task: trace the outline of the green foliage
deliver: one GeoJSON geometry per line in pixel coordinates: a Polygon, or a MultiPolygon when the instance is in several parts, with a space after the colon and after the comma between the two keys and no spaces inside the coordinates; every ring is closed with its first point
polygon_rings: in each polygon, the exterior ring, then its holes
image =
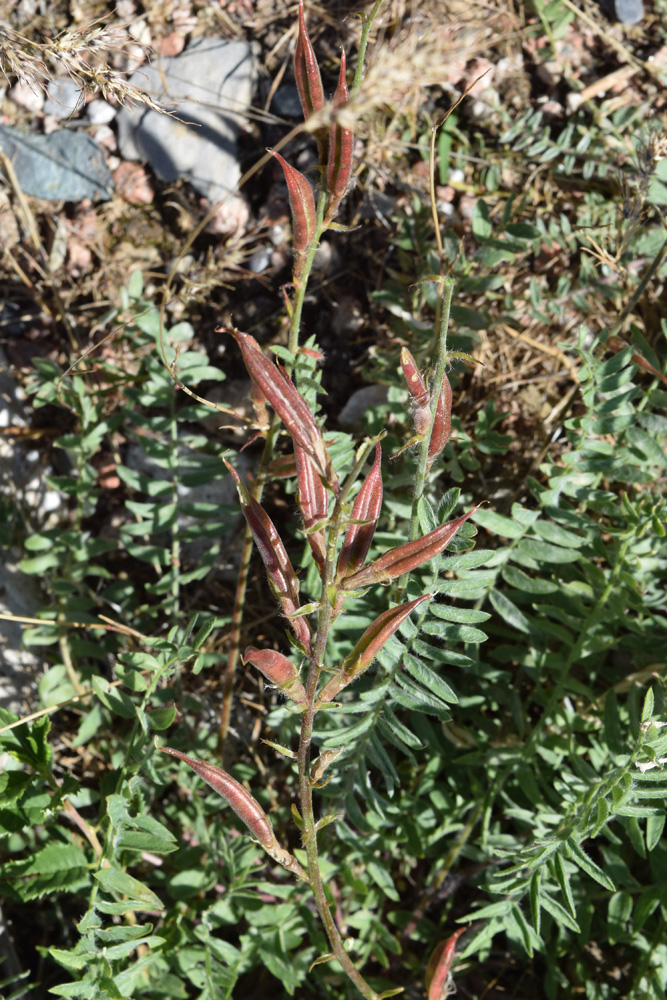
{"type": "MultiPolygon", "coordinates": [[[[473,354],[495,324],[516,331],[533,322],[562,330],[563,302],[574,302],[581,322],[577,336],[554,345],[578,384],[526,478],[477,511],[446,550],[390,589],[377,586],[351,596],[327,635],[326,663],[333,672],[388,605],[431,595],[382,647],[373,666],[316,714],[312,747],[331,764],[315,785],[321,890],[357,968],[365,965],[374,992],[422,982],[428,955],[458,924],[471,927],[460,941],[461,977],[471,997],[498,954],[512,973],[530,959],[539,994],[557,1000],[573,995],[662,998],[667,974],[664,825],[667,776],[664,583],[667,567],[664,491],[667,433],[665,385],[637,357],[662,372],[662,347],[630,327],[631,347],[614,341],[630,265],[640,251],[660,263],[665,174],[653,156],[641,158],[652,137],[627,108],[591,122],[582,108],[558,132],[533,110],[514,120],[503,110],[493,150],[452,116],[438,141],[440,182],[445,185],[464,145],[486,162],[465,242],[447,231],[444,250],[458,281],[449,349],[473,354]],[[584,191],[574,217],[557,209],[536,213],[527,198],[498,193],[504,160],[575,174],[584,191]],[[621,149],[630,208],[623,216],[604,188],[621,149]],[[547,277],[532,265],[545,245],[571,255],[577,266],[547,277]],[[601,262],[589,256],[591,228],[604,243],[601,262]],[[604,306],[610,329],[592,321],[604,306]]],[[[1,893],[23,914],[37,905],[77,916],[58,923],[58,939],[40,949],[51,971],[50,994],[64,997],[216,1000],[250,995],[348,997],[351,991],[303,885],[268,859],[230,810],[181,763],[154,753],[156,733],[202,760],[216,761],[222,645],[231,615],[215,613],[197,589],[211,574],[238,508],[189,498],[189,488],[220,482],[222,449],[194,423],[207,411],[176,394],[170,367],[188,387],[222,380],[185,321],[160,334],[160,316],[135,273],[103,327],[113,338],[117,360],[96,362],[95,374],[35,360],[34,404],[59,407],[71,428],[55,442],[65,461],[49,482],[69,504],[69,524],[23,537],[23,570],[41,578],[49,600],[25,642],[44,647],[51,664],[40,684],[41,717],[24,721],[0,709],[0,749],[10,761],[0,778],[1,893]],[[119,530],[96,532],[100,450],[112,453],[123,493],[119,530]],[[100,615],[111,616],[126,632],[99,631],[100,615]]],[[[388,342],[375,350],[373,377],[389,384],[388,404],[367,416],[369,433],[386,431],[385,457],[400,448],[411,431],[394,341],[408,339],[420,366],[432,367],[437,291],[427,283],[408,289],[414,278],[439,271],[428,206],[414,193],[392,236],[393,278],[373,299],[388,317],[388,342]]],[[[266,811],[279,838],[307,868],[295,754],[302,715],[247,675],[238,680],[225,765],[266,811]],[[269,749],[258,745],[254,720],[261,717],[269,749]]],[[[422,536],[448,521],[461,502],[485,500],[485,475],[512,455],[511,412],[489,397],[470,415],[453,415],[454,433],[414,508],[422,536]]],[[[385,505],[368,560],[406,542],[416,455],[409,453],[384,466],[385,505]]],[[[314,356],[277,344],[273,349],[321,424],[322,372],[314,356]]],[[[320,574],[302,532],[283,532],[310,616],[321,610],[320,574]]],[[[560,3],[533,4],[552,47],[573,15],[560,3]]],[[[339,480],[356,464],[351,435],[324,431],[339,480]]],[[[456,358],[451,370],[456,390],[467,376],[456,358]]]]}

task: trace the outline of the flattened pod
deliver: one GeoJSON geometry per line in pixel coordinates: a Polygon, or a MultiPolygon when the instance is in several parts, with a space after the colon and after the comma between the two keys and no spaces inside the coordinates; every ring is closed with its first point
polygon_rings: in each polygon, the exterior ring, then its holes
{"type": "Polygon", "coordinates": [[[294,449],[298,478],[298,502],[303,518],[304,526],[308,533],[307,538],[315,559],[320,569],[324,567],[326,538],[324,530],[314,530],[316,525],[320,524],[326,520],[328,511],[328,498],[327,491],[310,457],[299,445],[295,444],[294,449]]]}
{"type": "Polygon", "coordinates": [[[449,439],[451,431],[452,393],[451,385],[445,373],[439,396],[428,449],[427,472],[429,471],[435,459],[443,450],[449,439]]]}
{"type": "Polygon", "coordinates": [[[307,178],[300,172],[294,168],[277,152],[270,150],[271,154],[278,160],[283,170],[288,190],[288,194],[292,218],[292,223],[294,246],[297,253],[303,253],[308,249],[314,238],[316,229],[316,211],[313,193],[307,178]]]}

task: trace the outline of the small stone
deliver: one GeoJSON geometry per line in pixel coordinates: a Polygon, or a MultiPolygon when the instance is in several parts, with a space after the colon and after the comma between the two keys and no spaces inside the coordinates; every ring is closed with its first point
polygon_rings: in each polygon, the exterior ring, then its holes
{"type": "Polygon", "coordinates": [[[33,113],[37,113],[41,112],[45,100],[44,95],[40,88],[35,84],[31,85],[24,81],[19,81],[16,85],[11,88],[8,95],[15,105],[33,113]]]}
{"type": "Polygon", "coordinates": [[[642,19],[644,15],[644,5],[643,0],[602,0],[602,7],[608,15],[613,17],[621,23],[630,25],[639,23],[642,19]]]}
{"type": "Polygon", "coordinates": [[[71,78],[66,76],[53,79],[47,84],[47,94],[43,109],[45,115],[51,115],[59,119],[66,119],[77,113],[82,107],[84,100],[81,89],[71,78]]]}
{"type": "Polygon", "coordinates": [[[463,219],[472,219],[478,200],[476,196],[470,195],[463,195],[459,202],[459,212],[463,219]]]}
{"type": "Polygon", "coordinates": [[[550,60],[540,64],[537,69],[537,76],[547,87],[551,88],[556,87],[562,77],[561,69],[558,63],[554,60],[550,60]]]}
{"type": "Polygon", "coordinates": [[[185,43],[185,38],[181,33],[174,31],[159,40],[157,44],[157,49],[160,55],[164,57],[174,57],[180,54],[183,50],[185,43]]]}
{"type": "Polygon", "coordinates": [[[112,174],[117,193],[129,204],[151,204],[154,199],[154,191],[145,168],[141,165],[127,162],[122,162],[112,174]]]}
{"type": "Polygon", "coordinates": [[[456,193],[454,188],[449,185],[437,185],[435,191],[438,201],[449,202],[453,201],[456,193]]]}
{"type": "Polygon", "coordinates": [[[271,101],[270,108],[271,113],[279,117],[284,118],[297,119],[302,118],[303,113],[297,88],[294,84],[282,84],[276,91],[271,101]]]}
{"type": "MultiPolygon", "coordinates": [[[[239,195],[232,195],[223,199],[216,209],[213,216],[205,227],[205,232],[216,235],[231,235],[243,232],[247,228],[250,218],[250,209],[244,198],[239,195]]],[[[202,204],[203,210],[208,213],[211,207],[205,199],[202,204]]]]}
{"type": "Polygon", "coordinates": [[[108,102],[102,99],[97,99],[90,102],[86,107],[86,118],[91,125],[107,125],[116,117],[117,109],[113,108],[108,102]]]}
{"type": "Polygon", "coordinates": [[[562,116],[564,112],[564,108],[558,101],[552,100],[546,100],[541,106],[541,110],[544,116],[550,118],[556,118],[562,116]]]}
{"type": "Polygon", "coordinates": [[[248,262],[248,269],[254,273],[261,273],[267,269],[270,265],[271,259],[271,251],[268,247],[257,248],[248,262]]]}
{"type": "MultiPolygon", "coordinates": [[[[109,125],[101,125],[95,128],[93,136],[95,143],[103,149],[110,153],[115,153],[117,149],[117,141],[116,134],[109,125]]],[[[111,172],[118,166],[119,158],[109,157],[107,164],[111,172]]]]}

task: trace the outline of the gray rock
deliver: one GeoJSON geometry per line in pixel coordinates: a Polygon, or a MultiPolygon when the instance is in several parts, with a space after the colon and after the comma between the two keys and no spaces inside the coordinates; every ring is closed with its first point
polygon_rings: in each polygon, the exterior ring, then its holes
{"type": "Polygon", "coordinates": [[[635,24],[640,22],[644,15],[644,7],[643,0],[615,0],[615,15],[618,21],[625,24],[635,24]]]}
{"type": "Polygon", "coordinates": [[[303,112],[297,87],[293,84],[284,84],[277,89],[271,101],[270,111],[278,117],[299,119],[303,117],[303,112]]]}
{"type": "Polygon", "coordinates": [[[69,77],[61,77],[52,80],[48,83],[46,100],[43,107],[44,114],[66,119],[76,113],[83,105],[83,96],[80,87],[69,77]]]}
{"type": "Polygon", "coordinates": [[[105,125],[112,121],[116,116],[117,110],[106,101],[102,99],[97,99],[88,103],[86,107],[86,120],[92,125],[105,125]]]}
{"type": "Polygon", "coordinates": [[[388,389],[386,385],[375,384],[357,389],[348,400],[339,415],[338,421],[341,428],[350,432],[359,433],[365,430],[364,418],[367,411],[375,408],[386,403],[388,396],[388,389]]]}
{"type": "Polygon", "coordinates": [[[0,125],[0,149],[11,159],[21,189],[28,195],[49,200],[80,201],[86,198],[93,200],[109,200],[112,196],[113,182],[102,153],[90,136],[63,128],[48,135],[30,135],[10,126],[0,125]]]}
{"type": "Polygon", "coordinates": [[[130,81],[145,90],[172,115],[164,115],[143,105],[130,110],[123,107],[117,116],[120,152],[127,159],[148,161],[160,179],[170,182],[182,176],[200,193],[214,203],[236,188],[240,175],[236,140],[251,100],[256,75],[255,64],[251,46],[244,42],[229,42],[217,37],[194,40],[180,56],[158,60],[134,74],[130,81]]]}
{"type": "Polygon", "coordinates": [[[603,9],[609,17],[614,18],[620,23],[630,25],[639,23],[642,19],[644,15],[644,5],[643,0],[601,0],[601,5],[603,9]]]}

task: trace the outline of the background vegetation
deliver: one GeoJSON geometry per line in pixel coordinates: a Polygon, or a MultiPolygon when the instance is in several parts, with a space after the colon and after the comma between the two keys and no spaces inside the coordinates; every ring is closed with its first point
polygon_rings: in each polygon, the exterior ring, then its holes
{"type": "MultiPolygon", "coordinates": [[[[410,585],[439,595],[419,624],[406,623],[338,711],[318,716],[317,747],[347,747],[320,799],[321,814],[344,814],[320,834],[324,874],[338,926],[374,988],[423,996],[425,966],[435,946],[463,926],[452,971],[461,997],[663,998],[667,989],[665,795],[665,465],[667,382],[665,355],[667,140],[664,131],[667,9],[657,0],[636,29],[609,24],[595,4],[424,4],[415,9],[386,0],[368,52],[368,70],[357,108],[356,183],[339,218],[352,228],[326,236],[304,307],[302,342],[326,356],[289,358],[280,284],[290,279],[288,241],[259,276],[246,266],[276,220],[277,177],[266,170],[246,183],[252,223],[225,237],[193,232],[202,214],[188,187],[156,184],[153,202],[139,206],[118,198],[94,209],[27,201],[6,179],[0,192],[4,236],[2,290],[24,323],[16,336],[4,314],[6,370],[26,394],[27,432],[60,501],[56,516],[30,504],[16,482],[2,490],[2,543],[40,583],[43,601],[23,640],[41,659],[37,690],[16,712],[1,708],[0,891],[17,967],[0,966],[7,997],[180,998],[354,995],[335,963],[310,965],[328,949],[308,893],[268,859],[195,776],[154,752],[155,735],[199,758],[220,760],[219,728],[240,528],[222,454],[252,470],[262,449],[236,454],[250,435],[176,388],[163,356],[199,395],[224,401],[247,395],[239,352],[217,327],[229,320],[294,365],[296,385],[323,417],[338,473],[350,470],[356,442],[383,429],[385,502],[372,556],[405,540],[415,459],[410,451],[389,462],[412,433],[399,353],[407,345],[424,368],[431,362],[437,290],[419,280],[440,270],[429,196],[428,148],[432,124],[485,69],[491,70],[438,133],[436,198],[447,263],[456,282],[449,346],[484,364],[452,363],[454,432],[419,507],[422,532],[483,500],[471,530],[410,585]],[[78,273],[51,253],[60,219],[79,238],[86,211],[91,255],[78,273]],[[340,419],[353,388],[381,386],[355,428],[340,419]]],[[[249,669],[238,670],[223,764],[260,801],[282,839],[300,856],[291,812],[296,772],[261,738],[293,746],[296,722],[281,698],[249,669]]],[[[249,166],[290,127],[262,110],[294,40],[295,12],[289,4],[192,4],[190,30],[258,39],[267,76],[246,150],[249,166]]],[[[360,27],[343,3],[307,10],[328,93],[335,87],[340,43],[353,66],[360,27]]],[[[294,479],[272,482],[264,499],[300,570],[303,599],[313,596],[318,576],[294,514],[294,479]]],[[[290,651],[260,566],[253,564],[243,625],[244,643],[290,651]]],[[[81,14],[55,3],[46,14],[5,11],[15,47],[55,38],[81,14]]],[[[385,605],[375,591],[357,599],[332,636],[329,655],[336,664],[385,605]]],[[[127,16],[143,19],[156,46],[179,23],[174,6],[146,4],[127,16]]],[[[292,161],[312,143],[304,133],[287,147],[292,161]]],[[[18,67],[2,61],[12,84],[18,67]]]]}

